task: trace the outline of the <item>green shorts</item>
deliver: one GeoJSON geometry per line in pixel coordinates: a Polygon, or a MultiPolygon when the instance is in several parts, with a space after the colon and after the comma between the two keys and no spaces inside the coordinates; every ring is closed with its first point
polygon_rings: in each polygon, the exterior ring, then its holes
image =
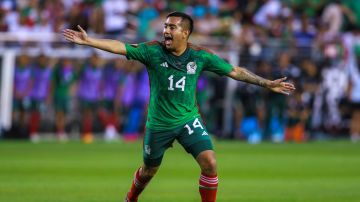
{"type": "Polygon", "coordinates": [[[32,99],[31,102],[31,107],[30,107],[32,111],[38,111],[38,112],[42,111],[46,109],[46,101],[44,100],[40,100],[32,99]]]}
{"type": "Polygon", "coordinates": [[[209,135],[204,126],[200,117],[196,117],[185,124],[174,129],[167,131],[155,131],[150,129],[146,129],[144,140],[143,149],[143,157],[145,165],[151,167],[156,167],[160,165],[164,154],[167,149],[172,146],[175,139],[183,146],[183,148],[195,158],[203,151],[208,150],[213,150],[213,146],[209,135]]]}
{"type": "Polygon", "coordinates": [[[101,105],[103,108],[110,112],[114,111],[115,107],[114,105],[114,101],[112,100],[102,100],[101,105]]]}
{"type": "Polygon", "coordinates": [[[62,111],[66,113],[68,112],[70,103],[69,103],[70,98],[68,97],[61,97],[59,96],[54,98],[54,106],[57,112],[58,111],[62,111]]]}
{"type": "Polygon", "coordinates": [[[14,111],[27,111],[29,110],[31,106],[31,102],[29,98],[20,99],[16,99],[16,97],[13,101],[13,107],[14,111]]]}
{"type": "Polygon", "coordinates": [[[91,101],[80,99],[80,106],[82,111],[89,110],[94,112],[97,111],[100,105],[100,102],[98,101],[91,101]]]}

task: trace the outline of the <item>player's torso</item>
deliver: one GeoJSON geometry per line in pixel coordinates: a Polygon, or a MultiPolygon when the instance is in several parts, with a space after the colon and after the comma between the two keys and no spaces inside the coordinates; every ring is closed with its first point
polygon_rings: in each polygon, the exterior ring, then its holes
{"type": "Polygon", "coordinates": [[[99,95],[99,92],[102,79],[102,70],[99,68],[92,67],[90,66],[86,66],[80,76],[81,77],[79,89],[78,88],[80,97],[91,100],[98,99],[99,95]]]}
{"type": "Polygon", "coordinates": [[[41,98],[42,98],[46,97],[49,92],[50,94],[49,90],[51,81],[51,75],[52,71],[51,71],[50,67],[37,67],[32,71],[34,71],[33,73],[34,77],[32,89],[32,97],[41,98]]]}
{"type": "Polygon", "coordinates": [[[150,77],[151,88],[158,91],[158,93],[162,93],[157,96],[164,96],[171,100],[176,100],[179,102],[188,102],[190,98],[194,98],[196,91],[196,85],[200,74],[203,68],[203,62],[201,57],[196,57],[197,53],[189,48],[180,56],[176,56],[168,53],[164,51],[161,47],[156,47],[153,51],[150,47],[149,55],[152,59],[150,63],[148,68],[150,77]]]}
{"type": "Polygon", "coordinates": [[[152,126],[154,122],[167,122],[174,125],[179,124],[194,116],[198,115],[198,110],[196,100],[196,92],[197,82],[204,65],[202,58],[197,52],[189,48],[180,56],[175,56],[167,52],[159,45],[149,46],[148,53],[151,60],[147,65],[147,67],[149,74],[151,95],[148,113],[148,123],[150,120],[152,126]]]}
{"type": "Polygon", "coordinates": [[[29,68],[23,68],[17,67],[15,71],[15,90],[18,92],[23,92],[27,90],[32,78],[31,69],[29,68]]]}

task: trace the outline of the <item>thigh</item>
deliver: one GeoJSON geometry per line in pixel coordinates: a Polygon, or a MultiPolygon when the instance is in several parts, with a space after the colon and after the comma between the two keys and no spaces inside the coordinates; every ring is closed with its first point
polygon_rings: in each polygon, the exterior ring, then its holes
{"type": "Polygon", "coordinates": [[[187,152],[191,154],[195,158],[202,152],[208,150],[213,150],[213,146],[211,140],[211,139],[205,127],[201,118],[202,117],[196,117],[185,124],[182,128],[182,130],[180,134],[177,138],[178,142],[184,147],[187,152]]]}
{"type": "Polygon", "coordinates": [[[152,129],[146,129],[143,146],[143,154],[144,164],[149,167],[156,167],[160,165],[164,154],[166,150],[167,149],[172,146],[173,143],[176,137],[176,130],[170,131],[161,131],[161,132],[150,130],[152,129]]]}

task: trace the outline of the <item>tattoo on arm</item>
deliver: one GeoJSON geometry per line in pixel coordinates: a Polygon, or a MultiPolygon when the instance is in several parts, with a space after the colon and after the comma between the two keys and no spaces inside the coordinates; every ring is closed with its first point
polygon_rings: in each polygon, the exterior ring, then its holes
{"type": "Polygon", "coordinates": [[[262,87],[267,87],[268,81],[268,80],[261,77],[244,68],[240,67],[234,67],[234,69],[236,73],[235,77],[233,77],[234,79],[242,81],[249,83],[258,85],[262,87]]]}

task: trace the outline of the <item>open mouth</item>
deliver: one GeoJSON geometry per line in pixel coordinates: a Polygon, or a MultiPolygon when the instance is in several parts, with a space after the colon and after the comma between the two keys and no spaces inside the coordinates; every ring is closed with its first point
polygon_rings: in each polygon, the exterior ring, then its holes
{"type": "Polygon", "coordinates": [[[171,45],[172,43],[172,37],[170,36],[166,36],[164,37],[165,41],[164,39],[165,45],[171,45]]]}

